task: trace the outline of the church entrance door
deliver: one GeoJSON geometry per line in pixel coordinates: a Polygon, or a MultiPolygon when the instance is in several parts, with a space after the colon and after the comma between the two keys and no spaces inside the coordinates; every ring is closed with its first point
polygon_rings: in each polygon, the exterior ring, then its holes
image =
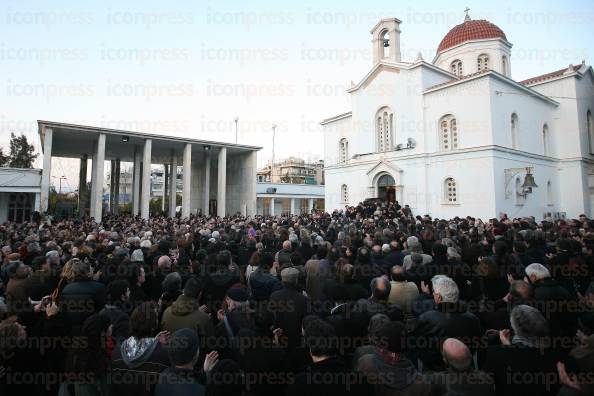
{"type": "Polygon", "coordinates": [[[377,184],[378,192],[378,198],[384,201],[388,202],[392,202],[392,203],[396,201],[396,191],[395,180],[390,174],[386,174],[381,176],[378,180],[377,184]]]}

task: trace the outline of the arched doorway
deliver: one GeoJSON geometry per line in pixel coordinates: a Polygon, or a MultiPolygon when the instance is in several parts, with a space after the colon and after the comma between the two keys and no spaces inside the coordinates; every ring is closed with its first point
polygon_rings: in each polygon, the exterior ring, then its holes
{"type": "Polygon", "coordinates": [[[377,184],[378,198],[384,201],[391,202],[396,202],[396,184],[394,178],[388,174],[384,174],[378,179],[377,184]]]}

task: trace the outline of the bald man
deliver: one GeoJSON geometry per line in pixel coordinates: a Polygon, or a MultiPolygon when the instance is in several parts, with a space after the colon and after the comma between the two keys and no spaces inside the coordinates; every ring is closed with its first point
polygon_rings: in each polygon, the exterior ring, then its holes
{"type": "Polygon", "coordinates": [[[474,365],[472,353],[466,345],[458,339],[452,338],[447,338],[442,345],[442,357],[446,367],[446,371],[432,373],[427,376],[428,382],[435,385],[440,391],[435,394],[457,394],[469,396],[491,396],[495,395],[493,378],[486,373],[481,371],[474,370],[474,365]]]}
{"type": "Polygon", "coordinates": [[[292,265],[291,264],[292,245],[290,241],[286,240],[287,241],[284,241],[282,245],[282,249],[277,252],[275,256],[275,261],[279,263],[279,267],[288,266],[292,265]]]}

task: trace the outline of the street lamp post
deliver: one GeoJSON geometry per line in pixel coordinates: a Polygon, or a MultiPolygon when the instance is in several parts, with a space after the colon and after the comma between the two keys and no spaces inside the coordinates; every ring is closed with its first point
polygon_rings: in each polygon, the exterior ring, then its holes
{"type": "Polygon", "coordinates": [[[237,115],[234,119],[235,125],[235,142],[237,145],[238,141],[238,124],[239,118],[237,115]]]}
{"type": "Polygon", "coordinates": [[[272,173],[272,167],[274,166],[275,154],[275,133],[277,126],[276,124],[272,124],[272,151],[271,170],[272,173]]]}
{"type": "Polygon", "coordinates": [[[59,180],[59,194],[63,193],[61,192],[62,188],[62,180],[66,180],[67,179],[66,176],[62,175],[64,176],[60,176],[59,178],[55,176],[52,177],[54,178],[58,178],[59,180]]]}

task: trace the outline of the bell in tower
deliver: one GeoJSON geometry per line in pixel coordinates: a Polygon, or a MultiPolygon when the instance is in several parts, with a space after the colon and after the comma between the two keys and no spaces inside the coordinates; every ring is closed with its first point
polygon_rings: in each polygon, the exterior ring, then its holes
{"type": "Polygon", "coordinates": [[[399,26],[401,21],[396,18],[389,18],[387,19],[383,19],[377,23],[371,31],[372,37],[373,62],[375,64],[381,61],[401,62],[400,43],[400,31],[399,26]]]}

